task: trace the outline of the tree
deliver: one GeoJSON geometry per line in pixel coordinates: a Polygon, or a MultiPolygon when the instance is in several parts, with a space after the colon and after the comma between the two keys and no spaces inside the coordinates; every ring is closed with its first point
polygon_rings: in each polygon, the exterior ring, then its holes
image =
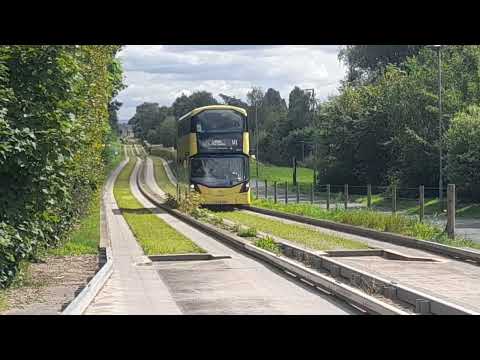
{"type": "Polygon", "coordinates": [[[217,105],[218,103],[215,99],[212,94],[206,91],[197,91],[188,96],[184,94],[177,98],[172,105],[172,110],[173,114],[177,119],[186,114],[192,110],[196,108],[211,105],[217,105]]]}
{"type": "Polygon", "coordinates": [[[288,130],[291,131],[297,129],[301,129],[312,125],[313,115],[311,111],[310,100],[310,95],[306,93],[296,86],[289,94],[288,118],[288,130]]]}
{"type": "Polygon", "coordinates": [[[389,65],[401,66],[405,62],[406,58],[418,54],[423,45],[350,45],[341,49],[338,56],[340,60],[344,62],[348,69],[347,77],[346,81],[351,84],[362,84],[376,80],[382,71],[389,65]]]}
{"type": "Polygon", "coordinates": [[[163,122],[158,130],[160,143],[164,145],[166,147],[171,147],[175,145],[176,133],[176,121],[174,117],[172,116],[168,116],[163,122]]]}
{"type": "Polygon", "coordinates": [[[448,153],[447,159],[448,179],[453,183],[457,184],[458,192],[466,197],[480,201],[480,107],[476,106],[469,106],[465,111],[457,113],[453,119],[451,126],[446,134],[446,142],[448,153]]]}

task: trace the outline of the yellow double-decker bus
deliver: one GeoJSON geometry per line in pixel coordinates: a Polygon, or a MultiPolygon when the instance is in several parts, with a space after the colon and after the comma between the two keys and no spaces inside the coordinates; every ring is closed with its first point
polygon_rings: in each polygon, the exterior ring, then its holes
{"type": "Polygon", "coordinates": [[[214,105],[197,108],[180,118],[177,123],[177,165],[179,181],[187,186],[192,191],[197,191],[200,195],[201,203],[207,205],[224,205],[250,204],[249,169],[249,138],[247,113],[243,108],[225,105],[214,105]]]}

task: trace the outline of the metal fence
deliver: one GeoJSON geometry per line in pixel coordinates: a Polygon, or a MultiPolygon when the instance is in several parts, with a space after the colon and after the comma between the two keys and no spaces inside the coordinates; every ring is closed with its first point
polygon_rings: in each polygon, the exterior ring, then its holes
{"type": "Polygon", "coordinates": [[[420,221],[424,220],[426,212],[434,216],[445,213],[447,222],[446,226],[448,234],[453,236],[455,227],[456,193],[454,184],[448,185],[442,192],[442,200],[439,201],[439,188],[421,186],[414,188],[391,186],[352,186],[347,184],[341,185],[332,184],[316,185],[312,183],[272,182],[265,180],[253,179],[253,198],[258,199],[264,199],[279,203],[308,203],[328,210],[339,209],[365,209],[382,212],[401,213],[405,215],[419,217],[420,221]]]}
{"type": "Polygon", "coordinates": [[[255,199],[266,199],[281,203],[310,203],[326,209],[367,209],[393,213],[402,212],[423,217],[426,206],[429,213],[444,212],[447,206],[447,187],[443,190],[442,202],[439,201],[439,188],[419,186],[415,188],[391,186],[375,186],[371,185],[359,186],[331,184],[315,185],[311,183],[275,182],[257,179],[252,179],[253,195],[255,199]]]}

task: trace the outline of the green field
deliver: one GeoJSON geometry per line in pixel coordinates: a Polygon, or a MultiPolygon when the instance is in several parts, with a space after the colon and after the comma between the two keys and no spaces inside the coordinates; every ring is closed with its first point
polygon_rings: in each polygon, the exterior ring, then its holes
{"type": "Polygon", "coordinates": [[[135,165],[135,160],[131,158],[129,162],[122,171],[116,181],[114,188],[114,195],[118,205],[124,217],[137,240],[147,255],[168,254],[197,253],[206,252],[193,242],[150,211],[150,210],[143,207],[133,195],[130,189],[130,185],[129,180],[135,165]]]}
{"type": "MultiPolygon", "coordinates": [[[[284,181],[293,182],[293,167],[283,167],[272,165],[264,164],[260,162],[258,164],[258,180],[266,180],[270,182],[276,181],[279,182],[286,182],[284,181]]],[[[297,167],[297,181],[304,183],[313,183],[313,170],[308,168],[297,167]]],[[[256,165],[256,160],[250,158],[250,176],[252,179],[257,178],[256,165]]]]}

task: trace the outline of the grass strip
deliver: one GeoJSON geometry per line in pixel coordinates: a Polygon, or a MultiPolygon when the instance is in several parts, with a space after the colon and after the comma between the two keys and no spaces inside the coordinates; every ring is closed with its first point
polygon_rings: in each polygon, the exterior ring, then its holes
{"type": "MultiPolygon", "coordinates": [[[[288,181],[289,183],[293,181],[293,167],[284,167],[264,164],[260,162],[258,164],[258,178],[256,171],[256,160],[250,158],[250,175],[252,179],[257,178],[260,180],[266,180],[270,182],[276,181],[279,182],[283,182],[288,181]]],[[[313,170],[308,168],[297,167],[297,181],[307,183],[313,183],[313,170]]]]}
{"type": "Polygon", "coordinates": [[[217,212],[218,216],[255,229],[262,232],[275,236],[318,250],[353,249],[361,249],[368,248],[367,244],[361,242],[348,239],[314,230],[301,225],[287,224],[281,221],[273,220],[239,211],[217,212]]]}
{"type": "Polygon", "coordinates": [[[172,196],[176,196],[176,187],[170,181],[167,175],[162,161],[160,157],[152,156],[151,158],[153,162],[155,179],[159,187],[164,191],[172,196]]]}
{"type": "Polygon", "coordinates": [[[260,199],[254,201],[253,205],[259,207],[294,214],[310,217],[323,220],[328,220],[345,224],[363,227],[384,232],[389,232],[413,237],[422,240],[432,241],[456,247],[467,247],[480,249],[480,244],[458,237],[451,239],[440,229],[432,225],[426,223],[422,223],[415,219],[400,215],[396,215],[366,210],[343,210],[339,209],[327,211],[311,204],[282,204],[260,199]]]}
{"type": "Polygon", "coordinates": [[[189,239],[154,214],[149,210],[143,207],[131,192],[129,180],[135,165],[135,160],[132,158],[119,175],[114,187],[114,196],[121,211],[131,230],[144,251],[147,255],[166,254],[201,253],[206,252],[189,239]]]}

